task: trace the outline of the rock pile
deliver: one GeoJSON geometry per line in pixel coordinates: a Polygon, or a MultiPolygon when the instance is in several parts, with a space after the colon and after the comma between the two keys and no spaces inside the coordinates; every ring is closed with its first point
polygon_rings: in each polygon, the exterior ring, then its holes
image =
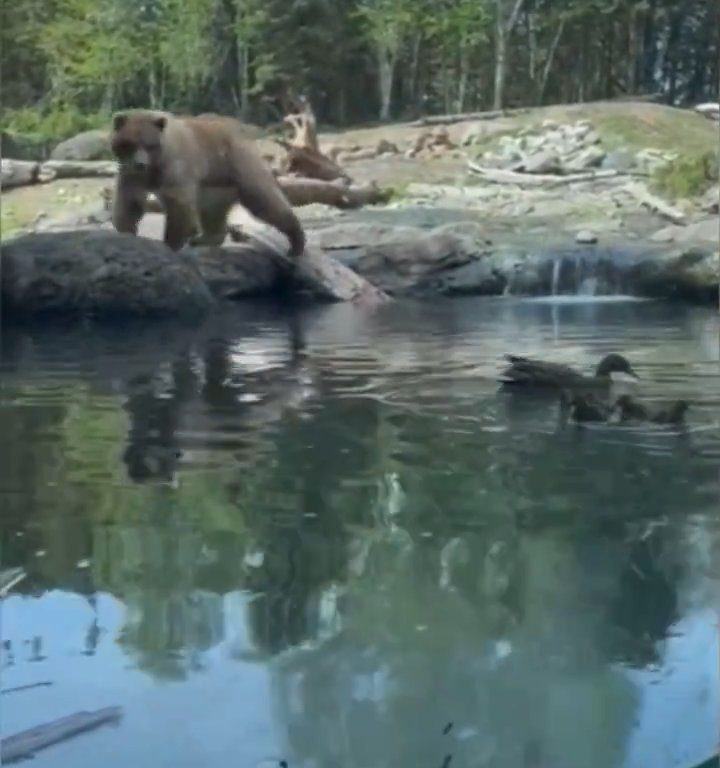
{"type": "Polygon", "coordinates": [[[635,171],[642,174],[651,174],[660,167],[675,160],[677,155],[653,149],[644,149],[635,153],[623,149],[611,151],[602,146],[601,137],[588,120],[581,120],[571,124],[561,124],[548,120],[539,125],[523,129],[516,134],[501,137],[495,149],[484,153],[478,160],[484,167],[505,169],[533,174],[571,174],[599,168],[616,170],[620,172],[635,171]]]}

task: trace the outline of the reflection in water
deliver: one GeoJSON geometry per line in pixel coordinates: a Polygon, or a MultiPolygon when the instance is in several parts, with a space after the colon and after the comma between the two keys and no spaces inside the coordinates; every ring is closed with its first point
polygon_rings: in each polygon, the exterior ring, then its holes
{"type": "Polygon", "coordinates": [[[647,303],[553,306],[530,302],[458,301],[433,307],[395,305],[369,316],[344,306],[288,315],[257,307],[234,310],[195,330],[173,326],[95,331],[65,330],[4,334],[0,398],[1,567],[23,566],[29,576],[2,605],[4,687],[52,677],[57,685],[12,696],[17,705],[3,710],[3,729],[12,732],[78,709],[122,703],[128,712],[121,730],[95,733],[90,756],[78,740],[36,757],[41,768],[64,758],[73,765],[254,766],[274,756],[305,767],[453,766],[688,767],[708,756],[716,744],[715,715],[720,704],[714,608],[720,599],[720,527],[717,520],[718,390],[717,314],[647,303]],[[563,425],[555,404],[500,395],[493,380],[499,355],[507,351],[545,355],[586,368],[612,348],[624,351],[640,373],[648,399],[682,395],[693,401],[689,433],[563,425]],[[675,720],[685,725],[671,740],[663,736],[675,720]]]}

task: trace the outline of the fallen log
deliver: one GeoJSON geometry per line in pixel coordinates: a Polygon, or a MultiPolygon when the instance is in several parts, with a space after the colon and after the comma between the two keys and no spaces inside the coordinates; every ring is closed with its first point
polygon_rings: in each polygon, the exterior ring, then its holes
{"type": "Polygon", "coordinates": [[[0,189],[8,189],[17,187],[49,182],[55,178],[54,172],[50,169],[45,168],[39,163],[32,161],[2,159],[0,162],[0,189]]]}
{"type": "MultiPolygon", "coordinates": [[[[322,204],[341,209],[353,209],[368,205],[385,204],[391,197],[391,190],[378,187],[376,184],[348,185],[340,181],[330,182],[307,178],[288,176],[278,176],[278,182],[292,206],[300,207],[312,204],[322,204]]],[[[145,205],[146,212],[160,213],[164,212],[162,205],[154,195],[149,195],[145,205]]],[[[102,193],[107,207],[111,207],[112,191],[106,188],[102,193]]]]}
{"type": "Polygon", "coordinates": [[[80,734],[110,723],[117,723],[121,719],[122,711],[120,707],[114,706],[88,712],[82,711],[35,727],[5,738],[0,741],[0,763],[6,764],[33,757],[36,752],[80,734]]]}
{"type": "Polygon", "coordinates": [[[366,205],[383,204],[390,199],[391,191],[380,187],[373,183],[360,185],[353,184],[349,185],[339,180],[330,182],[307,178],[287,176],[279,176],[278,181],[286,196],[293,206],[299,207],[315,203],[322,204],[342,209],[355,209],[366,205]]]}
{"type": "MultiPolygon", "coordinates": [[[[292,265],[283,248],[271,238],[253,233],[253,238],[249,242],[219,247],[200,247],[193,249],[200,274],[215,297],[223,299],[235,299],[271,295],[278,283],[287,277],[292,265]]],[[[388,295],[361,276],[327,254],[319,248],[308,246],[299,262],[295,278],[302,290],[318,300],[333,302],[350,302],[363,305],[375,305],[389,300],[388,295]]]]}
{"type": "Polygon", "coordinates": [[[495,110],[480,112],[475,112],[427,116],[413,121],[409,125],[413,127],[420,127],[445,124],[446,125],[469,121],[479,121],[492,120],[504,117],[509,117],[529,112],[528,108],[516,108],[518,109],[495,110]]]}
{"type": "Polygon", "coordinates": [[[469,160],[468,169],[489,182],[503,184],[513,184],[521,186],[558,186],[573,183],[609,179],[624,175],[615,170],[610,169],[565,175],[541,174],[531,174],[501,169],[481,167],[469,160]]]}
{"type": "Polygon", "coordinates": [[[283,171],[287,174],[294,174],[304,177],[326,181],[332,181],[338,179],[345,179],[349,181],[349,177],[342,167],[332,159],[324,155],[318,150],[308,147],[296,146],[281,139],[275,139],[276,143],[284,147],[287,153],[283,163],[283,171]]]}
{"type": "Polygon", "coordinates": [[[637,182],[625,185],[623,189],[643,206],[676,224],[687,224],[687,218],[684,213],[666,203],[659,198],[651,194],[644,184],[637,182]]]}
{"type": "Polygon", "coordinates": [[[118,166],[115,161],[85,161],[63,160],[49,160],[42,163],[41,169],[54,172],[54,178],[61,179],[96,177],[113,177],[117,174],[118,166]]]}

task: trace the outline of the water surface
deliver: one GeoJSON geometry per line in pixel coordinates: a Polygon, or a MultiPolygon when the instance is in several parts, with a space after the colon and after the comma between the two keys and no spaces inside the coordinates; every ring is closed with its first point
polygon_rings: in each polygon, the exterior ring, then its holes
{"type": "Polygon", "coordinates": [[[0,386],[0,553],[3,567],[23,566],[29,577],[1,604],[3,689],[48,680],[53,685],[1,696],[4,735],[77,711],[120,704],[124,721],[38,753],[33,766],[169,768],[288,765],[294,768],[477,768],[689,768],[712,755],[718,744],[720,559],[718,313],[648,302],[464,300],[396,304],[371,314],[344,306],[292,314],[259,305],[234,309],[197,328],[134,325],[109,331],[72,328],[4,332],[0,386]],[[555,402],[502,395],[494,380],[502,353],[511,351],[549,357],[589,370],[606,351],[623,351],[639,372],[646,399],[685,397],[692,402],[687,432],[603,427],[576,429],[562,425],[555,402]]]}

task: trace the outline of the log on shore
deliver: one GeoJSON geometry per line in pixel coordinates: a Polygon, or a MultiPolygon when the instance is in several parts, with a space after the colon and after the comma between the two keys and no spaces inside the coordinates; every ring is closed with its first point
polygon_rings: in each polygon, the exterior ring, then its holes
{"type": "MultiPolygon", "coordinates": [[[[218,247],[200,247],[193,249],[201,276],[216,298],[225,299],[236,299],[272,295],[277,285],[290,275],[293,265],[283,249],[270,239],[257,237],[249,242],[218,247]]],[[[367,305],[379,304],[389,300],[388,294],[374,286],[367,280],[318,248],[308,246],[299,261],[296,276],[300,288],[318,300],[332,302],[349,302],[367,305]]]]}
{"type": "Polygon", "coordinates": [[[54,178],[63,179],[97,177],[113,177],[117,174],[118,168],[118,164],[114,161],[85,161],[63,160],[49,160],[42,163],[42,169],[54,172],[54,178]]]}
{"type": "Polygon", "coordinates": [[[489,182],[503,184],[512,184],[522,186],[545,187],[557,186],[579,182],[584,182],[614,178],[622,175],[618,171],[610,169],[564,175],[544,174],[532,174],[494,168],[488,168],[480,166],[472,162],[468,162],[468,169],[489,182]]]}
{"type": "Polygon", "coordinates": [[[0,757],[2,764],[7,764],[33,757],[36,752],[80,734],[109,723],[118,723],[122,715],[121,707],[114,706],[94,711],[82,711],[35,727],[5,738],[0,743],[0,757]]]}
{"type": "Polygon", "coordinates": [[[55,178],[55,173],[50,169],[45,168],[42,164],[32,161],[2,159],[0,162],[0,189],[7,189],[49,182],[55,178]]]}
{"type": "Polygon", "coordinates": [[[647,207],[651,211],[656,213],[663,218],[667,219],[675,224],[687,224],[687,218],[684,213],[669,205],[659,198],[651,194],[644,184],[638,182],[627,184],[623,189],[643,206],[647,207]]]}
{"type": "Polygon", "coordinates": [[[518,109],[495,110],[480,112],[475,112],[429,116],[418,119],[408,124],[413,127],[421,127],[433,125],[446,125],[469,121],[487,121],[505,117],[509,117],[529,112],[530,110],[526,108],[516,108],[518,109]]]}
{"type": "Polygon", "coordinates": [[[295,146],[282,140],[276,139],[276,142],[285,148],[287,154],[283,162],[283,172],[289,174],[295,174],[299,176],[326,181],[332,181],[338,179],[345,179],[349,181],[349,177],[342,167],[332,159],[314,148],[295,146]]]}
{"type": "MultiPolygon", "coordinates": [[[[381,188],[374,184],[348,185],[340,181],[330,182],[294,176],[278,176],[278,182],[293,208],[314,204],[322,204],[341,209],[354,209],[369,205],[382,204],[388,202],[392,194],[391,190],[381,188]]],[[[145,208],[147,212],[162,213],[164,209],[158,199],[153,195],[149,195],[146,201],[145,208]]],[[[106,200],[106,206],[111,206],[112,190],[105,189],[103,194],[106,200]]]]}

